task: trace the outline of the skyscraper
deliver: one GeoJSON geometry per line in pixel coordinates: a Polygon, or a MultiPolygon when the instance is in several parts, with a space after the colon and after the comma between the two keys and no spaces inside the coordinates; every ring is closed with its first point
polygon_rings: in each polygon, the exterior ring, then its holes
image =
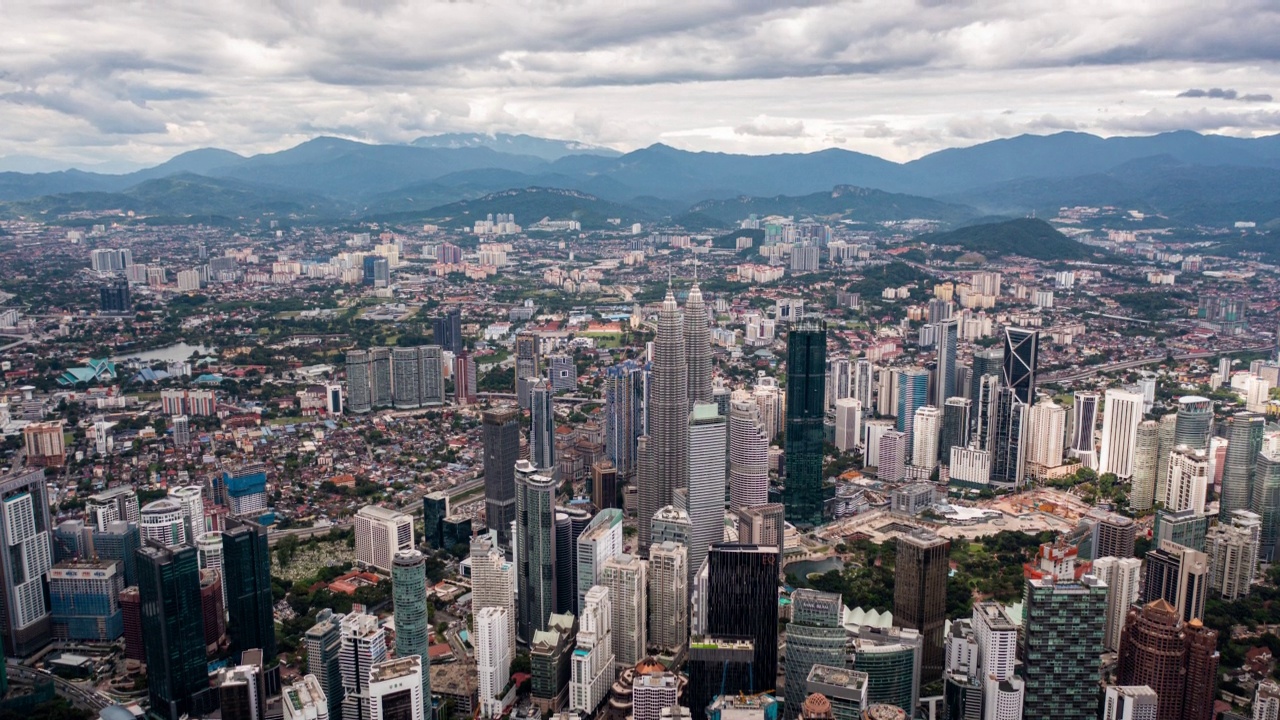
{"type": "Polygon", "coordinates": [[[1025,691],[1025,682],[1014,675],[1018,631],[1017,626],[1008,615],[1006,609],[998,603],[988,601],[974,603],[971,620],[977,654],[975,663],[983,688],[984,717],[996,720],[1019,720],[1023,717],[1022,710],[1025,691]]]}
{"type": "Polygon", "coordinates": [[[547,380],[538,380],[530,386],[531,425],[529,442],[530,458],[535,467],[550,474],[555,467],[556,460],[555,451],[555,417],[553,405],[553,393],[547,380]]]}
{"type": "Polygon", "coordinates": [[[490,607],[478,611],[475,616],[476,652],[476,665],[481,705],[481,718],[497,718],[503,713],[503,703],[501,693],[510,678],[510,667],[514,649],[507,645],[509,616],[505,609],[490,607]]]}
{"type": "Polygon", "coordinates": [[[1019,486],[1023,482],[1025,469],[1025,438],[1028,408],[1035,396],[1039,335],[1037,331],[1010,327],[1005,329],[1001,387],[997,400],[991,443],[992,455],[992,483],[1008,486],[1019,486]]]}
{"type": "Polygon", "coordinates": [[[1132,478],[1137,445],[1137,432],[1143,417],[1144,399],[1142,394],[1116,389],[1108,389],[1105,394],[1101,447],[1098,474],[1112,473],[1122,480],[1128,480],[1132,478]]]}
{"type": "Polygon", "coordinates": [[[371,404],[374,408],[391,406],[393,402],[393,374],[390,348],[376,347],[370,350],[370,371],[369,375],[371,404]]]}
{"type": "Polygon", "coordinates": [[[1086,575],[1079,582],[1049,579],[1028,579],[1025,593],[1022,644],[1023,673],[1026,685],[1023,706],[1023,717],[1068,720],[1095,720],[1098,709],[1097,687],[1100,680],[1107,589],[1095,576],[1086,575]]]}
{"type": "Polygon", "coordinates": [[[420,372],[421,366],[418,349],[414,347],[396,347],[391,349],[392,367],[392,385],[393,405],[398,409],[406,409],[417,408],[421,406],[422,398],[420,379],[420,372]]]}
{"type": "MultiPolygon", "coordinates": [[[[669,288],[658,316],[658,325],[653,347],[648,412],[648,433],[644,453],[640,458],[640,469],[638,507],[640,519],[651,518],[658,509],[671,504],[675,490],[687,487],[689,472],[688,368],[683,319],[672,292],[669,288]]],[[[651,541],[647,524],[642,521],[639,525],[639,551],[646,554],[651,541]]]]}
{"type": "Polygon", "coordinates": [[[374,666],[388,659],[385,632],[375,616],[362,613],[351,613],[342,618],[340,627],[341,639],[339,662],[344,697],[341,712],[341,720],[374,720],[370,707],[369,679],[374,666]]]}
{"type": "Polygon", "coordinates": [[[707,557],[706,614],[706,634],[716,637],[750,638],[754,646],[752,687],[742,689],[750,694],[772,689],[777,673],[777,643],[778,635],[777,588],[778,584],[777,549],[772,547],[726,543],[713,544],[707,557]]]}
{"type": "Polygon", "coordinates": [[[1166,496],[1169,465],[1169,455],[1175,448],[1176,426],[1177,417],[1176,413],[1169,413],[1162,416],[1158,422],[1158,429],[1157,474],[1155,496],[1155,500],[1162,502],[1166,496]]]}
{"type": "Polygon", "coordinates": [[[575,651],[572,657],[569,708],[587,714],[593,714],[607,695],[614,675],[614,662],[611,626],[612,612],[608,587],[596,586],[590,589],[585,598],[575,651]]]}
{"type": "Polygon", "coordinates": [[[867,358],[859,358],[854,364],[852,369],[851,396],[859,401],[865,412],[869,412],[874,406],[874,366],[867,358]]]}
{"type": "Polygon", "coordinates": [[[769,442],[759,418],[756,404],[747,398],[732,399],[728,418],[729,446],[729,502],[732,509],[768,503],[768,448],[769,442]]]}
{"type": "Polygon", "coordinates": [[[459,307],[453,306],[444,310],[443,314],[432,319],[433,331],[433,339],[436,345],[456,355],[462,352],[464,347],[461,325],[461,316],[459,307]]]}
{"type": "Polygon", "coordinates": [[[1263,451],[1257,454],[1251,508],[1261,518],[1260,545],[1260,558],[1272,562],[1276,556],[1275,549],[1280,536],[1280,453],[1272,451],[1263,451]]]}
{"type": "MultiPolygon", "coordinates": [[[[1003,364],[1003,348],[992,348],[984,350],[975,350],[971,364],[968,397],[977,405],[982,395],[980,386],[982,377],[990,374],[999,375],[1003,364]]],[[[976,422],[977,418],[975,412],[973,432],[977,432],[976,422]]]]}
{"type": "Polygon", "coordinates": [[[517,636],[526,643],[531,640],[534,631],[545,629],[548,618],[555,611],[556,561],[554,522],[556,485],[551,477],[541,474],[529,461],[521,460],[516,466],[517,571],[519,608],[518,608],[517,636]]]}
{"type": "Polygon", "coordinates": [[[1246,412],[1236,414],[1227,419],[1227,435],[1228,443],[1221,481],[1222,487],[1219,508],[1219,522],[1229,521],[1234,511],[1250,508],[1253,493],[1252,488],[1258,455],[1261,450],[1265,421],[1261,415],[1246,412]]]}
{"type": "Polygon", "coordinates": [[[1209,473],[1209,461],[1205,450],[1179,445],[1166,459],[1168,467],[1165,495],[1162,499],[1166,510],[1173,512],[1192,510],[1197,514],[1203,514],[1210,480],[1209,473]]]}
{"type": "Polygon", "coordinates": [[[1143,420],[1138,426],[1135,438],[1135,447],[1129,503],[1130,510],[1134,512],[1144,512],[1153,506],[1156,488],[1159,442],[1159,424],[1153,420],[1143,420]]]}
{"type": "Polygon", "coordinates": [[[943,407],[942,430],[939,445],[939,458],[944,463],[949,463],[951,447],[966,447],[969,443],[970,433],[969,429],[972,406],[972,401],[962,397],[951,397],[946,400],[943,407]]]}
{"type": "Polygon", "coordinates": [[[604,391],[605,403],[603,411],[605,419],[605,450],[621,477],[630,478],[636,473],[637,455],[636,443],[643,430],[644,390],[644,372],[642,367],[634,361],[627,361],[606,368],[604,391]]]}
{"type": "Polygon", "coordinates": [[[535,633],[530,649],[532,683],[531,694],[535,705],[542,713],[553,714],[566,706],[571,675],[571,657],[574,649],[577,622],[573,614],[553,614],[548,622],[548,630],[535,633]]]}
{"type": "Polygon", "coordinates": [[[778,562],[781,569],[785,537],[784,506],[780,503],[768,503],[761,505],[739,509],[734,513],[737,517],[739,543],[777,547],[778,551],[778,562]]]}
{"type": "Polygon", "coordinates": [[[921,670],[921,682],[926,684],[941,677],[943,666],[943,638],[946,603],[946,588],[949,571],[949,542],[926,530],[917,530],[898,538],[894,588],[894,622],[902,627],[918,630],[923,640],[921,670]]]}
{"type": "Polygon", "coordinates": [[[1148,552],[1145,557],[1144,580],[1142,586],[1142,603],[1149,603],[1158,599],[1163,599],[1175,608],[1184,622],[1203,617],[1209,586],[1209,567],[1207,554],[1179,545],[1168,540],[1160,540],[1158,547],[1148,552]]]}
{"type": "Polygon", "coordinates": [[[601,572],[606,559],[622,553],[623,543],[623,534],[622,530],[623,514],[621,510],[608,508],[597,513],[576,540],[577,586],[576,591],[578,609],[584,607],[587,593],[591,587],[601,584],[601,572]]]}
{"type": "MultiPolygon", "coordinates": [[[[425,558],[419,550],[412,549],[397,553],[393,559],[392,580],[393,609],[396,633],[396,655],[401,658],[415,656],[419,658],[423,698],[430,698],[429,646],[432,631],[428,619],[426,592],[425,558]]],[[[430,700],[422,704],[426,710],[421,720],[430,720],[430,700]]]]}
{"type": "Polygon", "coordinates": [[[1130,607],[1139,599],[1139,582],[1141,574],[1141,560],[1136,558],[1100,557],[1093,562],[1093,572],[1107,587],[1107,597],[1103,644],[1106,649],[1114,652],[1120,649],[1121,639],[1130,607]]]}
{"type": "Polygon", "coordinates": [[[4,528],[0,561],[4,597],[0,607],[3,613],[0,629],[3,633],[4,655],[8,657],[27,657],[52,640],[50,610],[47,603],[46,575],[52,565],[53,553],[48,499],[44,471],[37,469],[12,474],[0,479],[0,527],[4,528]]]}
{"type": "Polygon", "coordinates": [[[939,455],[938,449],[941,427],[941,411],[936,407],[928,405],[917,408],[913,424],[912,455],[912,465],[921,468],[932,469],[937,466],[939,455]]]}
{"type": "Polygon", "coordinates": [[[209,691],[202,620],[199,569],[196,549],[189,547],[163,547],[152,542],[138,550],[139,587],[145,654],[148,671],[148,690],[152,714],[167,720],[177,720],[184,715],[201,713],[209,691]]]}
{"type": "Polygon", "coordinates": [[[1202,720],[1213,716],[1213,698],[1216,694],[1218,661],[1216,648],[1217,632],[1207,629],[1197,620],[1184,624],[1175,608],[1163,599],[1157,599],[1141,607],[1130,609],[1119,654],[1117,677],[1121,685],[1144,685],[1150,687],[1159,698],[1156,720],[1202,720]]]}
{"type": "Polygon", "coordinates": [[[620,554],[606,559],[601,570],[601,584],[609,589],[612,606],[612,637],[615,668],[619,671],[633,667],[645,657],[648,634],[647,626],[648,590],[647,562],[631,554],[620,554]]]}
{"type": "Polygon", "coordinates": [[[787,715],[797,714],[807,694],[806,681],[814,665],[841,666],[845,665],[845,649],[847,634],[842,624],[843,608],[841,595],[802,588],[792,592],[792,617],[786,628],[787,646],[784,669],[785,677],[785,699],[787,715]]]}
{"type": "Polygon", "coordinates": [[[481,415],[482,429],[486,524],[498,532],[499,542],[506,547],[511,546],[510,523],[515,520],[515,465],[519,456],[520,434],[518,409],[507,407],[482,411],[481,415]]]}
{"type": "MultiPolygon", "coordinates": [[[[708,403],[695,403],[689,416],[689,462],[688,511],[692,526],[688,544],[689,566],[691,573],[701,566],[710,546],[724,539],[724,518],[726,421],[717,412],[716,405],[708,403]]],[[[619,596],[614,592],[613,601],[615,609],[619,606],[619,596]]],[[[619,629],[615,623],[615,639],[619,629]]]]}
{"type": "Polygon", "coordinates": [[[1100,720],[1157,720],[1158,699],[1154,690],[1144,685],[1135,686],[1109,685],[1104,690],[1104,705],[1100,720]]]}
{"type": "Polygon", "coordinates": [[[850,628],[850,644],[853,655],[853,669],[867,674],[868,703],[889,703],[900,708],[916,707],[920,695],[921,673],[922,639],[918,631],[908,628],[868,626],[863,625],[850,628]]]}
{"type": "Polygon", "coordinates": [[[324,702],[328,709],[329,717],[339,718],[344,695],[340,662],[342,645],[341,623],[343,618],[341,614],[334,614],[328,609],[322,609],[317,613],[316,622],[304,635],[307,658],[307,672],[316,678],[325,696],[324,702]]]}
{"type": "Polygon", "coordinates": [[[1065,409],[1049,398],[1044,398],[1029,409],[1028,414],[1029,427],[1027,437],[1028,446],[1025,451],[1027,459],[1037,477],[1041,477],[1049,470],[1059,467],[1063,464],[1064,447],[1063,443],[1067,413],[1065,409]]]}
{"type": "Polygon", "coordinates": [[[851,397],[839,399],[835,403],[835,434],[834,445],[842,452],[853,452],[861,446],[863,408],[859,401],[851,397]]]}
{"type": "Polygon", "coordinates": [[[517,334],[514,341],[515,353],[515,374],[516,392],[518,404],[521,408],[529,408],[529,386],[541,376],[537,336],[531,332],[524,331],[517,334]]]}
{"type": "Polygon", "coordinates": [[[354,519],[354,536],[357,563],[389,573],[395,553],[414,547],[413,520],[410,515],[392,509],[374,505],[367,505],[358,510],[354,519]]]}
{"type": "MultiPolygon", "coordinates": [[[[473,613],[487,607],[494,607],[507,609],[509,618],[516,616],[516,589],[517,585],[515,564],[504,557],[502,550],[493,543],[492,538],[495,531],[491,529],[490,534],[476,537],[470,543],[470,557],[472,565],[472,607],[473,613]]],[[[516,623],[508,623],[509,645],[514,647],[516,642],[516,623]]]]}
{"type": "Polygon", "coordinates": [[[947,319],[936,323],[937,365],[935,391],[931,404],[939,408],[943,407],[948,399],[957,395],[955,382],[956,378],[956,359],[958,336],[956,320],[947,319]]]}
{"type": "Polygon", "coordinates": [[[1193,449],[1207,450],[1213,422],[1213,404],[1210,399],[1198,396],[1179,397],[1174,439],[1175,447],[1185,445],[1193,449]]]}
{"type": "Polygon", "coordinates": [[[917,409],[928,404],[928,373],[924,368],[914,367],[896,372],[898,387],[896,425],[897,430],[906,434],[908,459],[913,456],[912,448],[915,414],[917,409]]]}
{"type": "Polygon", "coordinates": [[[650,547],[648,574],[649,578],[649,644],[672,653],[684,645],[688,638],[689,597],[688,584],[689,577],[687,548],[682,544],[669,541],[659,543],[655,541],[650,547]]]}
{"type": "Polygon", "coordinates": [[[1000,374],[987,374],[978,379],[978,396],[974,398],[973,419],[974,432],[973,443],[981,450],[992,451],[996,430],[995,425],[1001,392],[1000,381],[1000,374]]]}
{"type": "Polygon", "coordinates": [[[425,676],[427,670],[423,663],[423,659],[415,656],[386,660],[373,666],[370,670],[368,691],[370,720],[391,720],[414,719],[431,716],[431,701],[423,689],[429,681],[425,676]]]}
{"type": "Polygon", "coordinates": [[[1094,441],[1094,434],[1097,424],[1099,396],[1096,392],[1076,391],[1073,398],[1072,432],[1068,452],[1069,458],[1078,459],[1083,467],[1096,470],[1099,466],[1094,441]]]}
{"type": "Polygon", "coordinates": [[[1209,530],[1206,539],[1206,551],[1209,561],[1209,587],[1218,592],[1223,599],[1231,601],[1248,595],[1257,572],[1261,524],[1261,518],[1256,514],[1246,510],[1237,510],[1232,513],[1229,522],[1221,521],[1209,530]]]}
{"type": "Polygon", "coordinates": [[[277,650],[273,609],[274,602],[270,574],[270,553],[266,528],[256,522],[232,519],[223,535],[223,582],[226,592],[229,627],[233,648],[241,652],[252,649],[260,649],[268,695],[279,692],[279,672],[276,663],[277,650]]]}
{"type": "MultiPolygon", "coordinates": [[[[824,499],[822,472],[823,448],[823,424],[825,417],[825,385],[826,331],[824,322],[819,318],[806,318],[790,326],[787,344],[787,374],[785,451],[786,476],[783,496],[787,517],[792,524],[803,527],[822,524],[824,499]]],[[[696,560],[691,552],[691,564],[696,560]]]]}
{"type": "Polygon", "coordinates": [[[696,403],[707,403],[712,401],[712,371],[710,337],[707,313],[702,294],[695,275],[695,280],[688,294],[685,306],[684,321],[685,350],[687,363],[688,395],[690,408],[696,403]]]}

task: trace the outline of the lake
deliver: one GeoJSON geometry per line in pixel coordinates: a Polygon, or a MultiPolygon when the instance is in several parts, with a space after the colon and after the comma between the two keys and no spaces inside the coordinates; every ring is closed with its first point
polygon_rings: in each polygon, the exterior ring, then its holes
{"type": "Polygon", "coordinates": [[[142,363],[161,362],[178,362],[187,360],[193,352],[203,356],[210,353],[212,349],[202,345],[192,345],[185,343],[178,343],[169,346],[123,355],[111,359],[117,362],[125,362],[136,360],[142,363]]]}
{"type": "Polygon", "coordinates": [[[810,560],[794,562],[784,567],[785,572],[803,578],[813,574],[823,574],[832,570],[843,570],[845,565],[838,557],[832,557],[820,560],[810,560]]]}

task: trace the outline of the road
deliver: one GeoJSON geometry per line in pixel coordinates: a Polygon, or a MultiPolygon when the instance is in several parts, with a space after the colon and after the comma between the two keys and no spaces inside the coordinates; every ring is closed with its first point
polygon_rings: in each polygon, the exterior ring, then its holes
{"type": "MultiPolygon", "coordinates": [[[[1155,364],[1165,361],[1167,355],[1159,355],[1140,359],[1100,365],[1084,368],[1066,373],[1048,373],[1040,377],[1040,382],[1075,382],[1093,377],[1100,373],[1111,372],[1155,364]]],[[[1203,351],[1188,353],[1174,354],[1172,359],[1180,361],[1209,358],[1224,354],[1229,355],[1268,350],[1272,349],[1272,345],[1268,343],[1260,345],[1233,350],[1222,353],[1218,351],[1203,351]]]]}
{"type": "MultiPolygon", "coordinates": [[[[554,396],[553,401],[560,403],[579,405],[584,403],[593,402],[602,402],[604,401],[589,397],[574,395],[563,395],[561,396],[554,396]]],[[[518,395],[511,393],[478,392],[477,397],[482,399],[499,400],[516,400],[518,395]]]]}
{"type": "Polygon", "coordinates": [[[56,694],[72,703],[76,707],[92,711],[96,713],[109,706],[116,704],[111,698],[94,690],[73,683],[47,672],[8,662],[6,668],[9,678],[33,682],[44,680],[52,680],[55,686],[56,694]]]}

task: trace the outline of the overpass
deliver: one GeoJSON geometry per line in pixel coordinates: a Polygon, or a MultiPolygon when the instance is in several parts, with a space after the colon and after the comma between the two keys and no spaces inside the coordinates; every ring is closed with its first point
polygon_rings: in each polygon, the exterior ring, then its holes
{"type": "Polygon", "coordinates": [[[57,695],[72,703],[76,707],[98,713],[104,708],[117,704],[111,698],[93,689],[73,683],[46,671],[38,670],[9,661],[6,666],[8,678],[32,683],[44,681],[52,681],[57,695]]]}
{"type": "MultiPolygon", "coordinates": [[[[1167,359],[1168,355],[1159,355],[1084,368],[1076,370],[1052,373],[1047,373],[1039,378],[1039,382],[1069,383],[1091,378],[1101,373],[1112,372],[1161,363],[1167,359]]],[[[1226,351],[1202,351],[1173,354],[1174,361],[1182,361],[1208,358],[1217,356],[1271,350],[1273,346],[1269,343],[1226,351]]]]}
{"type": "MultiPolygon", "coordinates": [[[[553,401],[559,403],[577,405],[593,402],[603,403],[603,400],[579,395],[562,395],[560,396],[553,396],[553,401]]],[[[512,393],[477,392],[477,397],[482,399],[495,400],[508,400],[513,401],[517,400],[517,395],[512,393]]]]}

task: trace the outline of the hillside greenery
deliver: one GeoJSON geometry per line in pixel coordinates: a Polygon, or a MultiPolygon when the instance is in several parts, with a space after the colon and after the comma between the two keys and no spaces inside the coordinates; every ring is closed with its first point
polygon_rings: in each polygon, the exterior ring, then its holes
{"type": "Polygon", "coordinates": [[[940,246],[958,246],[968,252],[976,252],[988,258],[1016,255],[1044,261],[1073,260],[1084,260],[1092,257],[1092,249],[1062,234],[1045,221],[1033,218],[1021,218],[1001,222],[963,227],[946,232],[928,233],[918,236],[917,241],[940,246]]]}

